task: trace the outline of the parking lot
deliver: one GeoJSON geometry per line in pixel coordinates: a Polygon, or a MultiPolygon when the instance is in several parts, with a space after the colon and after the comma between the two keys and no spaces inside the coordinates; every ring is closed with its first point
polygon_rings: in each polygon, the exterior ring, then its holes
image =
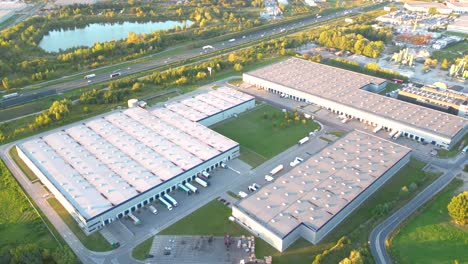
{"type": "Polygon", "coordinates": [[[247,260],[250,253],[245,251],[245,249],[237,247],[236,242],[240,239],[232,237],[230,246],[226,247],[224,237],[192,236],[155,236],[150,252],[150,258],[147,259],[147,263],[169,264],[176,263],[201,263],[214,264],[223,263],[230,264],[239,263],[241,259],[247,260]]]}

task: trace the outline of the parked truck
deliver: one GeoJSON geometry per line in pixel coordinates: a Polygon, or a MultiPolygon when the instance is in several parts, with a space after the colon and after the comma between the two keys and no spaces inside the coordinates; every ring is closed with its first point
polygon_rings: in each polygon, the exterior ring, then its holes
{"type": "Polygon", "coordinates": [[[181,184],[178,184],[178,188],[183,191],[188,195],[189,195],[193,192],[185,186],[181,184]]]}
{"type": "Polygon", "coordinates": [[[276,174],[282,170],[284,168],[282,164],[279,165],[270,171],[270,175],[272,176],[276,174]]]}
{"type": "Polygon", "coordinates": [[[163,198],[161,197],[159,197],[158,200],[163,204],[164,204],[169,211],[173,209],[172,205],[163,198]]]}
{"type": "Polygon", "coordinates": [[[398,130],[392,130],[389,134],[389,138],[392,139],[398,132],[398,130]]]}
{"type": "Polygon", "coordinates": [[[168,194],[165,194],[164,197],[165,198],[175,207],[179,206],[178,205],[177,201],[168,194]]]}
{"type": "Polygon", "coordinates": [[[309,137],[306,137],[302,138],[302,139],[298,141],[298,145],[302,145],[309,141],[309,137]]]}
{"type": "Polygon", "coordinates": [[[207,187],[209,186],[209,182],[204,180],[199,177],[195,177],[195,181],[202,186],[206,188],[207,187]]]}
{"type": "Polygon", "coordinates": [[[196,176],[199,178],[205,181],[208,181],[209,180],[208,177],[207,177],[201,173],[200,173],[196,176]]]}
{"type": "Polygon", "coordinates": [[[16,93],[6,94],[8,95],[3,95],[2,98],[5,99],[13,98],[19,96],[19,94],[15,92],[16,93]]]}
{"type": "Polygon", "coordinates": [[[206,177],[206,178],[210,178],[210,174],[208,172],[204,171],[202,171],[202,175],[206,177]]]}
{"type": "Polygon", "coordinates": [[[191,184],[187,182],[186,184],[185,182],[185,186],[189,189],[194,193],[196,194],[198,193],[198,189],[194,186],[191,184]]]}
{"type": "Polygon", "coordinates": [[[399,138],[402,134],[404,132],[400,131],[396,133],[393,138],[395,140],[399,138]]]}
{"type": "Polygon", "coordinates": [[[154,214],[157,214],[158,211],[157,210],[153,205],[149,205],[148,207],[150,211],[154,214]]]}
{"type": "Polygon", "coordinates": [[[141,223],[141,221],[135,216],[130,212],[128,215],[133,221],[135,225],[140,225],[141,223]]]}
{"type": "Polygon", "coordinates": [[[376,127],[373,131],[373,133],[375,133],[379,132],[382,128],[383,127],[379,125],[379,126],[376,127]]]}

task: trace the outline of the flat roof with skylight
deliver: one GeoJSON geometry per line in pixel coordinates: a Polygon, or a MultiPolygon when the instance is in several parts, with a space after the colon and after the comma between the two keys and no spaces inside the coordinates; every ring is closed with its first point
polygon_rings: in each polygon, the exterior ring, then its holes
{"type": "Polygon", "coordinates": [[[261,188],[255,193],[235,205],[239,209],[244,212],[280,237],[285,237],[302,223],[315,231],[319,230],[357,197],[403,158],[410,153],[410,149],[405,147],[360,131],[353,131],[329,146],[325,148],[289,172],[261,188]]]}

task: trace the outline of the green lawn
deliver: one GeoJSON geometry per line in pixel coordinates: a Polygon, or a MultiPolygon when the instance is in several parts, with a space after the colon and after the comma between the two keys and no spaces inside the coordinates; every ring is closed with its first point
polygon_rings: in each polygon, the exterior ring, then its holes
{"type": "Polygon", "coordinates": [[[38,179],[36,175],[31,170],[19,157],[18,154],[16,147],[12,147],[9,151],[9,154],[14,161],[21,170],[28,178],[30,181],[34,181],[38,179]]]}
{"type": "Polygon", "coordinates": [[[391,82],[388,82],[385,88],[386,89],[379,94],[381,94],[385,95],[385,94],[401,88],[403,87],[403,85],[391,82]]]}
{"type": "Polygon", "coordinates": [[[292,121],[289,125],[285,118],[281,110],[269,105],[261,105],[250,111],[242,114],[238,117],[216,125],[211,128],[216,131],[241,144],[241,159],[253,166],[257,166],[266,160],[271,158],[297,143],[298,140],[308,135],[309,132],[319,128],[318,124],[308,119],[306,125],[300,122],[292,121]]]}
{"type": "Polygon", "coordinates": [[[81,242],[85,247],[91,250],[99,252],[108,251],[113,249],[106,239],[98,232],[96,232],[88,236],[86,236],[72,216],[65,209],[55,198],[50,198],[46,200],[68,226],[81,242]]]}
{"type": "Polygon", "coordinates": [[[468,228],[462,228],[452,224],[447,212],[447,205],[456,193],[455,190],[461,186],[463,182],[455,180],[441,193],[426,206],[418,212],[404,225],[393,239],[391,243],[391,251],[393,256],[397,259],[399,263],[438,263],[445,263],[450,264],[457,260],[461,263],[468,263],[468,228]]]}
{"type": "Polygon", "coordinates": [[[141,261],[145,260],[148,255],[152,245],[153,239],[154,241],[154,236],[153,236],[143,242],[133,249],[132,253],[132,257],[138,260],[142,260],[141,261]]]}
{"type": "Polygon", "coordinates": [[[47,263],[76,263],[76,257],[68,246],[45,216],[40,211],[35,209],[28,200],[27,196],[23,191],[3,162],[0,160],[0,262],[7,260],[5,258],[9,249],[14,249],[29,244],[35,244],[42,250],[47,250],[53,255],[48,257],[43,255],[44,260],[50,261],[47,263]]]}
{"type": "Polygon", "coordinates": [[[465,56],[468,49],[468,40],[467,42],[466,40],[450,46],[441,50],[437,50],[432,53],[431,58],[436,59],[441,63],[444,58],[452,62],[457,58],[462,58],[463,56],[463,52],[465,52],[465,56]]]}

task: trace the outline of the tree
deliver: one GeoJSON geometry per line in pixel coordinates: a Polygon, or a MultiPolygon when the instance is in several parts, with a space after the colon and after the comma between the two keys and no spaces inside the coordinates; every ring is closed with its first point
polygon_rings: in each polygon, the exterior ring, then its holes
{"type": "Polygon", "coordinates": [[[428,10],[428,14],[435,15],[438,13],[437,8],[435,7],[430,7],[428,10]]]}
{"type": "Polygon", "coordinates": [[[441,62],[440,68],[446,70],[444,69],[448,69],[449,65],[449,63],[447,59],[443,59],[442,64],[441,62]]]}
{"type": "Polygon", "coordinates": [[[465,191],[453,197],[447,207],[449,215],[455,223],[462,225],[466,225],[468,222],[468,191],[465,191]]]}
{"type": "Polygon", "coordinates": [[[242,71],[243,67],[241,64],[238,63],[234,65],[234,70],[237,71],[242,71]]]}
{"type": "Polygon", "coordinates": [[[8,90],[10,88],[9,79],[6,77],[2,79],[2,85],[4,89],[8,90]]]}
{"type": "Polygon", "coordinates": [[[346,258],[339,262],[339,264],[363,264],[364,262],[363,257],[362,259],[361,253],[357,250],[353,250],[350,252],[350,256],[346,258]]]}

